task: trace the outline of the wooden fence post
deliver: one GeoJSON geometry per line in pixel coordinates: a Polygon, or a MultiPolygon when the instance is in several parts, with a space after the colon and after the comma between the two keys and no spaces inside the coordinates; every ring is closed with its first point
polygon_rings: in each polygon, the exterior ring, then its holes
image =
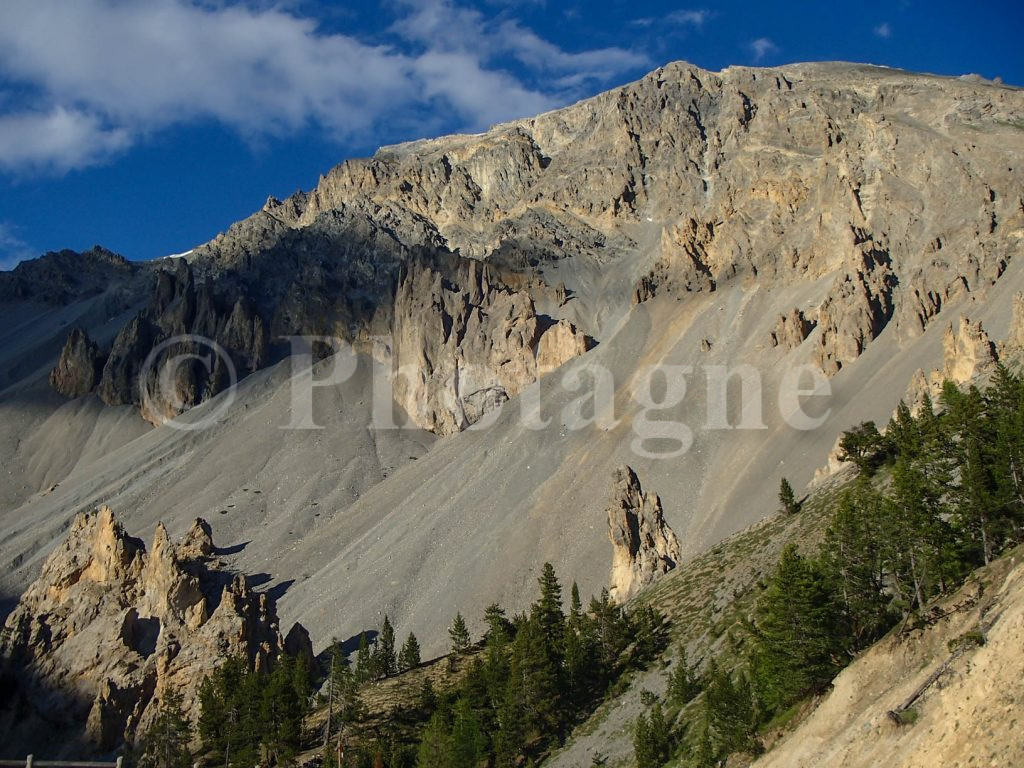
{"type": "Polygon", "coordinates": [[[26,768],[33,768],[33,763],[34,757],[32,754],[28,754],[26,760],[26,768]]]}

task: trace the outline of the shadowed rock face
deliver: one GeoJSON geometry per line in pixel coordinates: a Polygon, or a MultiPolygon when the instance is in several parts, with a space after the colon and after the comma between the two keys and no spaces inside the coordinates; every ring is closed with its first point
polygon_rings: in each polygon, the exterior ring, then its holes
{"type": "Polygon", "coordinates": [[[106,354],[78,327],[71,332],[50,378],[51,387],[66,397],[77,398],[95,390],[106,405],[139,405],[142,416],[156,425],[216,395],[231,383],[228,360],[239,378],[267,364],[268,342],[265,323],[247,296],[218,295],[209,279],[196,287],[191,267],[180,259],[169,269],[157,269],[149,304],[118,332],[106,354]],[[167,345],[164,341],[189,334],[212,340],[222,348],[228,359],[218,356],[203,342],[183,339],[167,345]],[[165,362],[179,356],[192,357],[186,364],[170,367],[166,380],[158,380],[155,374],[165,362]],[[206,357],[214,363],[210,369],[201,360],[206,357]]]}
{"type": "MultiPolygon", "coordinates": [[[[49,729],[67,729],[69,748],[81,739],[82,724],[86,726],[80,749],[107,751],[144,733],[155,716],[164,690],[181,692],[190,718],[198,715],[198,686],[215,666],[236,655],[256,665],[271,664],[284,647],[272,598],[251,591],[244,577],[231,574],[216,557],[209,525],[199,519],[175,547],[162,524],[158,526],[149,552],[141,541],[127,536],[108,507],[76,517],[65,541],[47,560],[39,578],[28,588],[6,622],[0,637],[0,660],[5,674],[15,681],[15,693],[4,706],[32,714],[22,720],[24,731],[29,734],[42,723],[49,729]]],[[[309,647],[308,636],[299,624],[288,634],[290,646],[298,652],[309,647]]]]}
{"type": "Polygon", "coordinates": [[[643,491],[636,473],[628,466],[617,470],[614,477],[613,499],[608,509],[609,537],[613,547],[613,554],[609,593],[613,599],[623,602],[659,577],[676,567],[681,555],[681,548],[677,537],[665,521],[660,499],[657,495],[649,495],[643,491]]]}
{"type": "Polygon", "coordinates": [[[68,338],[57,364],[50,374],[50,385],[55,391],[68,398],[75,398],[83,396],[93,391],[99,382],[105,361],[105,357],[100,351],[98,345],[89,338],[88,334],[79,328],[74,328],[68,338]]]}

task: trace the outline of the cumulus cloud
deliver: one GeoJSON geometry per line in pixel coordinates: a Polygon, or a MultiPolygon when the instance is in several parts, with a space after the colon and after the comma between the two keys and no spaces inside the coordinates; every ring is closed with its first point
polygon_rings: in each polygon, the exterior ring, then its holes
{"type": "Polygon", "coordinates": [[[887,22],[883,22],[874,28],[874,34],[878,37],[885,39],[892,37],[892,26],[887,22]]]}
{"type": "Polygon", "coordinates": [[[37,255],[30,246],[15,235],[13,226],[6,222],[0,221],[0,271],[11,270],[21,261],[33,258],[37,255]]]}
{"type": "Polygon", "coordinates": [[[125,129],[103,125],[96,115],[68,109],[58,105],[47,112],[22,112],[0,116],[0,170],[18,172],[27,169],[42,169],[62,171],[103,161],[130,144],[130,135],[125,129]]]}
{"type": "Polygon", "coordinates": [[[646,57],[617,47],[568,53],[502,13],[495,20],[446,0],[422,0],[400,3],[400,17],[389,38],[368,42],[353,34],[323,32],[314,19],[288,10],[287,6],[171,0],[136,3],[119,0],[6,0],[0,35],[0,101],[6,101],[0,123],[0,171],[70,170],[102,162],[148,135],[172,125],[205,120],[219,121],[248,139],[292,133],[311,126],[340,139],[375,137],[381,127],[448,110],[462,129],[479,129],[499,120],[528,115],[581,95],[587,85],[604,82],[647,63],[646,57]],[[516,74],[501,65],[501,56],[519,62],[516,74]]]}
{"type": "Polygon", "coordinates": [[[778,52],[779,48],[772,40],[766,37],[762,37],[754,40],[749,44],[749,48],[755,63],[760,63],[768,56],[772,55],[778,52]]]}

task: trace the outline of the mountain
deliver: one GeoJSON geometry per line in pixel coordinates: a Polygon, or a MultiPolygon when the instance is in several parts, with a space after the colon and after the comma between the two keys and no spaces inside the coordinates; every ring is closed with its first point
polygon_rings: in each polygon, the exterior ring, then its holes
{"type": "MultiPolygon", "coordinates": [[[[0,590],[11,607],[76,516],[107,503],[132,535],[149,536],[159,520],[177,537],[202,516],[239,571],[269,573],[284,624],[300,621],[320,650],[332,636],[351,638],[389,615],[401,634],[413,629],[430,655],[447,646],[445,627],[456,611],[477,618],[492,601],[521,609],[545,560],[589,594],[608,584],[612,563],[605,511],[614,468],[629,464],[657,496],[686,560],[761,518],[783,475],[802,489],[825,464],[840,432],[866,419],[886,420],[918,372],[943,368],[943,333],[966,317],[997,341],[1007,338],[1022,275],[1024,93],[1007,86],[840,62],[706,71],[675,62],[631,84],[569,107],[469,136],[453,136],[383,148],[371,158],[345,162],[323,176],[314,190],[275,200],[184,258],[131,264],[106,251],[49,254],[0,276],[0,526],[0,590]],[[808,413],[829,416],[816,430],[792,428],[778,405],[787,370],[805,363],[822,368],[832,396],[806,399],[808,413]],[[726,408],[729,430],[707,403],[718,387],[714,366],[751,365],[763,384],[762,410],[741,413],[734,381],[726,408]],[[308,421],[291,397],[308,378],[286,337],[333,336],[353,346],[351,355],[320,339],[309,353],[316,375],[353,371],[343,383],[316,388],[308,421]],[[682,401],[662,411],[644,403],[648,365],[693,366],[682,401]],[[210,371],[193,360],[159,388],[144,375],[146,360],[207,353],[181,333],[214,338],[226,354],[210,371]],[[184,426],[218,416],[202,430],[152,426],[177,415],[184,426]],[[382,395],[378,385],[398,367],[406,376],[382,395]],[[597,389],[613,409],[593,411],[588,395],[597,389]],[[383,415],[411,423],[407,429],[380,429],[383,415]]],[[[664,384],[653,385],[651,404],[663,403],[664,384]]]]}

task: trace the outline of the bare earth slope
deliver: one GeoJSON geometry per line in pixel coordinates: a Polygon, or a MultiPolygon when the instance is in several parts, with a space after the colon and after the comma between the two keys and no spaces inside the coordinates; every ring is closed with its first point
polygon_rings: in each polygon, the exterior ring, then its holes
{"type": "MultiPolygon", "coordinates": [[[[784,474],[799,488],[824,464],[838,434],[856,421],[888,417],[917,369],[941,368],[944,327],[962,314],[983,322],[994,340],[1007,337],[1014,293],[1024,288],[1021,251],[1024,234],[1024,94],[1008,87],[842,63],[709,72],[674,63],[639,81],[576,105],[476,135],[450,137],[381,149],[374,158],[344,163],[327,174],[314,190],[267,206],[195,252],[154,288],[156,264],[56,298],[43,288],[54,280],[25,268],[1,279],[0,443],[6,471],[0,478],[0,589],[9,600],[37,575],[44,557],[75,514],[108,502],[132,534],[148,533],[159,518],[178,536],[199,516],[209,519],[218,540],[235,546],[237,567],[267,573],[281,586],[280,615],[307,625],[317,645],[375,626],[387,611],[400,632],[415,631],[430,654],[443,648],[447,619],[458,610],[474,618],[494,599],[519,608],[545,559],[589,593],[606,584],[612,560],[604,513],[613,468],[628,463],[663,501],[666,518],[690,555],[759,519],[784,474]],[[208,328],[236,341],[238,316],[270,341],[270,352],[240,384],[233,404],[213,428],[191,433],[142,422],[132,367],[170,329],[208,328]],[[317,431],[289,431],[291,369],[282,335],[331,334],[353,341],[361,353],[356,372],[347,382],[316,391],[317,431]],[[641,458],[632,448],[643,367],[661,363],[695,366],[683,404],[653,417],[683,422],[694,432],[694,448],[675,459],[641,458]],[[703,365],[754,365],[764,380],[763,430],[705,430],[703,365]],[[107,354],[108,387],[62,406],[46,381],[72,323],[81,325],[107,354]],[[784,424],[775,393],[788,365],[814,363],[831,376],[832,397],[807,407],[831,408],[823,427],[804,433],[784,424]],[[416,419],[408,431],[374,430],[371,422],[372,372],[412,360],[420,385],[397,390],[399,406],[416,419]],[[603,365],[614,378],[616,422],[576,430],[565,407],[593,388],[589,365],[603,365]],[[561,368],[535,383],[551,328],[559,328],[561,368]],[[540,387],[544,430],[523,422],[535,386],[540,387]],[[482,430],[459,430],[503,402],[496,424],[482,430]],[[452,329],[448,339],[421,332],[423,328],[452,329]],[[129,331],[149,327],[150,341],[129,331]],[[466,370],[480,378],[467,390],[466,370]]],[[[196,419],[226,397],[209,380],[182,382],[201,404],[180,418],[196,419]]]]}

